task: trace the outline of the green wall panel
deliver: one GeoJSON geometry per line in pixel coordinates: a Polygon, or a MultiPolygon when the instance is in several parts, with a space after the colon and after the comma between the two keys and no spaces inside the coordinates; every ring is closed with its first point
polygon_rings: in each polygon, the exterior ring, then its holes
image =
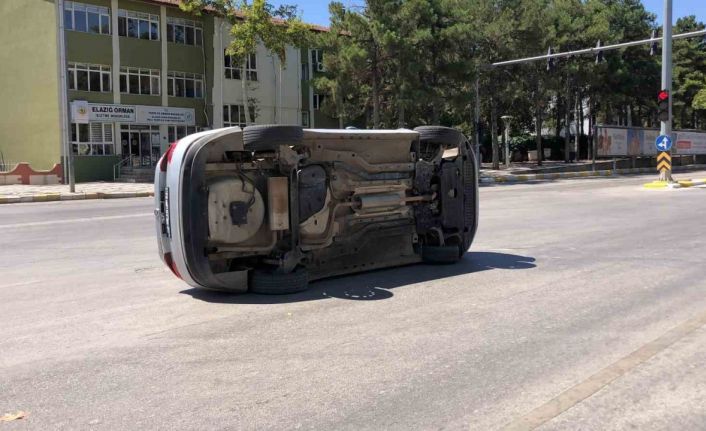
{"type": "Polygon", "coordinates": [[[60,163],[60,127],[59,116],[56,23],[55,5],[52,1],[0,0],[0,53],[0,85],[2,97],[0,103],[0,152],[6,161],[27,162],[35,169],[49,169],[56,163],[60,163]]]}
{"type": "Polygon", "coordinates": [[[66,30],[66,45],[67,61],[71,62],[88,63],[106,65],[112,65],[112,48],[110,35],[102,35],[66,30]]]}
{"type": "Polygon", "coordinates": [[[132,105],[146,105],[161,106],[161,96],[136,95],[130,94],[121,94],[121,104],[132,105]]]}
{"type": "Polygon", "coordinates": [[[108,93],[102,92],[78,91],[73,90],[69,90],[68,95],[69,101],[78,100],[85,100],[91,103],[96,103],[113,104],[113,97],[112,92],[108,93]]]}
{"type": "Polygon", "coordinates": [[[113,167],[120,162],[120,156],[74,156],[74,169],[76,182],[107,181],[113,181],[113,167]]]}
{"type": "Polygon", "coordinates": [[[120,61],[121,67],[137,67],[161,70],[161,41],[156,41],[139,39],[124,37],[119,37],[120,49],[120,61]]]}
{"type": "Polygon", "coordinates": [[[141,1],[123,0],[119,0],[118,5],[119,9],[124,9],[134,11],[145,12],[157,15],[159,15],[160,11],[160,6],[146,2],[141,1]]]}
{"type": "Polygon", "coordinates": [[[201,51],[201,47],[178,44],[169,42],[167,43],[168,49],[168,71],[174,71],[204,74],[204,70],[203,55],[201,51]]]}

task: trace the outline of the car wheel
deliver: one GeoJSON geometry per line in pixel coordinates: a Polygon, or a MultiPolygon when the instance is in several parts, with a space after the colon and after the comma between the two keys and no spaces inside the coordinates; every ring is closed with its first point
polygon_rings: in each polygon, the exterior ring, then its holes
{"type": "Polygon", "coordinates": [[[285,125],[257,125],[244,127],[243,136],[244,148],[249,151],[274,151],[281,145],[296,145],[301,143],[303,139],[303,131],[302,127],[285,125]]]}
{"type": "Polygon", "coordinates": [[[420,141],[446,145],[446,147],[456,147],[462,144],[465,139],[464,135],[456,129],[439,126],[420,126],[413,129],[420,134],[420,141]]]}
{"type": "Polygon", "coordinates": [[[250,291],[254,293],[275,295],[280,294],[290,294],[305,291],[308,287],[308,271],[303,268],[298,268],[290,273],[282,273],[272,272],[256,269],[251,272],[250,277],[250,291]]]}

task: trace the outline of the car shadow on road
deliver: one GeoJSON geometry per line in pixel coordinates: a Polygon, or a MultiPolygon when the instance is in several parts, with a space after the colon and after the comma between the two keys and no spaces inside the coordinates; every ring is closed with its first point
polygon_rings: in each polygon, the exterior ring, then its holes
{"type": "Polygon", "coordinates": [[[336,277],[312,282],[308,290],[300,293],[284,295],[262,295],[249,293],[235,294],[216,292],[193,288],[179,292],[191,296],[196,299],[208,302],[230,304],[275,304],[299,302],[331,298],[365,301],[388,299],[393,296],[391,289],[408,285],[495,269],[504,270],[528,269],[536,267],[534,258],[511,254],[491,252],[471,252],[466,254],[460,262],[450,265],[430,265],[420,264],[336,277]]]}

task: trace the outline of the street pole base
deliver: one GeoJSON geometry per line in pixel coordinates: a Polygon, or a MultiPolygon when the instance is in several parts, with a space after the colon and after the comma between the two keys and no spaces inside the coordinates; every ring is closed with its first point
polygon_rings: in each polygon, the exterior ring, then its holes
{"type": "Polygon", "coordinates": [[[663,170],[660,173],[659,180],[660,182],[664,182],[673,183],[674,181],[671,174],[671,171],[663,170]]]}

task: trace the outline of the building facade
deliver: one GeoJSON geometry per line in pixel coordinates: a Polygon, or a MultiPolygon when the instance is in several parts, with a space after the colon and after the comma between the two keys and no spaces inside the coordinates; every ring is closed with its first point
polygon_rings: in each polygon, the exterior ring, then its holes
{"type": "Polygon", "coordinates": [[[307,127],[336,127],[338,122],[322,114],[310,80],[322,70],[320,53],[314,50],[287,49],[286,65],[261,46],[245,61],[245,67],[232,61],[225,51],[230,41],[229,24],[213,14],[191,15],[180,11],[177,0],[3,0],[0,4],[0,34],[5,42],[0,49],[0,61],[9,67],[0,68],[0,84],[5,89],[0,111],[0,158],[7,162],[29,162],[34,169],[48,169],[62,161],[68,147],[73,153],[76,181],[112,180],[116,166],[151,169],[170,143],[190,133],[209,128],[251,124],[300,124],[307,127]],[[249,104],[255,106],[248,116],[245,110],[249,104]]]}

